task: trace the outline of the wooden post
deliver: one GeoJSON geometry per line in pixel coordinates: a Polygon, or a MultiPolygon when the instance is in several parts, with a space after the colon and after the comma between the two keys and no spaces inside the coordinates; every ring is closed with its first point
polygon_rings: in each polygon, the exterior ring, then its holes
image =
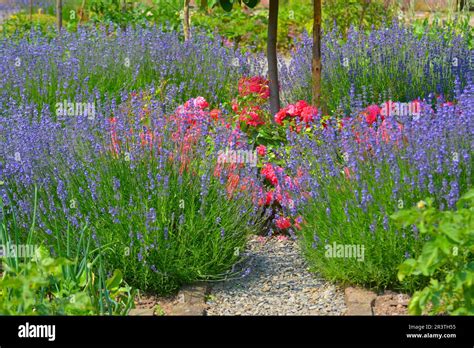
{"type": "Polygon", "coordinates": [[[190,36],[190,32],[189,13],[189,6],[190,0],[185,0],[184,3],[183,23],[183,28],[185,41],[189,40],[190,36]]]}
{"type": "Polygon", "coordinates": [[[57,24],[58,32],[59,34],[62,28],[62,0],[56,0],[56,6],[57,20],[57,24]]]}
{"type": "Polygon", "coordinates": [[[273,116],[280,110],[279,86],[277,52],[277,40],[278,20],[279,0],[270,0],[269,9],[268,37],[267,42],[267,54],[268,70],[270,94],[270,110],[273,116]]]}
{"type": "Polygon", "coordinates": [[[312,104],[319,107],[320,106],[321,90],[321,68],[322,70],[321,58],[321,0],[313,0],[314,23],[313,28],[313,36],[312,59],[312,104]]]}

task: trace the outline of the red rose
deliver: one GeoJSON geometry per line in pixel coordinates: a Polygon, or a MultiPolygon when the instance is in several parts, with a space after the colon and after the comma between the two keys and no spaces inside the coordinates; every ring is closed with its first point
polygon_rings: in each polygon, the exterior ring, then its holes
{"type": "Polygon", "coordinates": [[[259,147],[258,145],[256,149],[258,154],[258,155],[263,156],[265,156],[267,152],[267,150],[265,146],[263,145],[259,145],[259,147]]]}
{"type": "Polygon", "coordinates": [[[298,114],[298,110],[296,106],[292,104],[289,104],[286,109],[287,109],[287,113],[291,116],[297,116],[298,114]]]}
{"type": "Polygon", "coordinates": [[[308,107],[308,104],[303,100],[301,100],[297,102],[296,101],[295,105],[298,114],[301,114],[303,110],[307,107],[308,107]]]}
{"type": "Polygon", "coordinates": [[[283,120],[287,117],[287,110],[288,109],[284,108],[277,112],[277,114],[275,116],[275,121],[277,124],[282,125],[283,120]]]}
{"type": "Polygon", "coordinates": [[[317,115],[318,111],[319,110],[315,107],[309,106],[305,106],[301,112],[301,116],[300,117],[302,122],[308,123],[314,121],[317,115]]]}
{"type": "Polygon", "coordinates": [[[279,229],[284,230],[290,227],[291,227],[291,223],[289,219],[284,217],[279,217],[276,221],[276,225],[279,229]]]}
{"type": "Polygon", "coordinates": [[[221,114],[221,111],[218,109],[214,109],[210,111],[210,117],[214,120],[218,120],[221,114]]]}
{"type": "Polygon", "coordinates": [[[246,78],[244,77],[240,79],[238,88],[240,96],[246,96],[250,94],[255,94],[264,99],[268,98],[270,93],[268,84],[270,82],[263,77],[259,76],[253,76],[255,77],[246,78]]]}
{"type": "Polygon", "coordinates": [[[277,185],[278,183],[278,179],[275,173],[275,171],[272,165],[268,163],[262,168],[261,173],[262,175],[274,185],[277,185]]]}
{"type": "Polygon", "coordinates": [[[375,121],[376,123],[377,118],[380,114],[381,113],[381,109],[378,105],[374,104],[367,107],[364,113],[365,115],[366,122],[370,125],[372,125],[375,121]]]}

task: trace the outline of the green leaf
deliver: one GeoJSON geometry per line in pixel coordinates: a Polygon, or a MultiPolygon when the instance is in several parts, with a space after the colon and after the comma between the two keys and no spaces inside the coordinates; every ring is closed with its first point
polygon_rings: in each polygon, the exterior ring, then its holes
{"type": "Polygon", "coordinates": [[[460,198],[460,201],[469,201],[473,202],[474,200],[474,189],[472,189],[469,191],[460,198]]]}
{"type": "Polygon", "coordinates": [[[416,292],[413,296],[412,299],[409,304],[408,309],[410,314],[413,315],[420,315],[422,312],[422,307],[421,307],[419,299],[420,299],[420,292],[416,292]]]}
{"type": "Polygon", "coordinates": [[[415,223],[419,217],[419,212],[415,210],[409,210],[405,209],[407,210],[401,210],[394,213],[389,217],[399,224],[405,227],[411,225],[415,223]]]}
{"type": "Polygon", "coordinates": [[[416,266],[416,260],[412,259],[408,259],[399,266],[398,278],[400,281],[404,281],[403,280],[406,276],[411,275],[416,266]]]}
{"type": "Polygon", "coordinates": [[[463,235],[461,229],[460,231],[459,226],[453,223],[441,223],[439,229],[444,234],[453,241],[457,243],[461,243],[463,235]]]}
{"type": "Polygon", "coordinates": [[[428,241],[423,248],[422,253],[418,260],[419,268],[423,275],[429,276],[435,271],[436,265],[439,260],[439,247],[436,241],[428,241]]]}
{"type": "Polygon", "coordinates": [[[224,11],[229,12],[232,10],[233,6],[233,0],[220,0],[220,4],[224,11]]]}
{"type": "Polygon", "coordinates": [[[111,278],[108,279],[106,283],[106,286],[108,290],[112,290],[119,287],[123,279],[123,276],[121,271],[117,269],[118,270],[115,270],[111,278]]]}
{"type": "Polygon", "coordinates": [[[438,236],[435,241],[440,250],[446,255],[447,255],[450,257],[453,253],[453,249],[452,245],[446,237],[442,236],[438,236]]]}
{"type": "Polygon", "coordinates": [[[36,248],[35,252],[34,259],[38,261],[41,261],[45,259],[50,257],[50,253],[46,248],[46,247],[42,245],[38,248],[36,248]]]}

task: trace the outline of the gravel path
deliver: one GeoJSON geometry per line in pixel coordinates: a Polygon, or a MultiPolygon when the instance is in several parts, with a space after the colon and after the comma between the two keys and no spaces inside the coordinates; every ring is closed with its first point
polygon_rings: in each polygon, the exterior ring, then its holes
{"type": "Polygon", "coordinates": [[[283,240],[277,238],[253,237],[249,241],[246,253],[247,260],[241,266],[248,271],[246,276],[217,283],[212,285],[208,302],[207,315],[342,315],[345,310],[344,296],[343,291],[334,285],[316,277],[307,270],[307,266],[300,252],[297,243],[289,239],[283,240]]]}

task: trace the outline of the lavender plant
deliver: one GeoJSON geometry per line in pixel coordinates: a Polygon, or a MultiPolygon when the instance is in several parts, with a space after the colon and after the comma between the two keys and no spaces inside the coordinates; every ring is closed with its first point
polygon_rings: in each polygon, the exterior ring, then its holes
{"type": "Polygon", "coordinates": [[[247,188],[258,184],[257,169],[247,166],[216,171],[218,152],[236,143],[234,132],[223,124],[215,123],[203,109],[191,106],[172,115],[164,115],[159,100],[149,98],[148,94],[137,94],[109,111],[112,116],[90,120],[85,116],[71,117],[59,120],[50,112],[45,112],[33,122],[19,112],[1,120],[2,127],[6,130],[6,147],[2,148],[1,161],[2,193],[11,192],[11,198],[5,200],[20,211],[19,224],[25,229],[29,224],[28,213],[32,207],[28,189],[34,184],[40,185],[37,218],[38,233],[54,248],[65,245],[67,239],[63,228],[69,226],[72,231],[78,231],[83,224],[90,226],[95,246],[101,247],[105,270],[122,269],[126,282],[141,289],[165,293],[173,291],[181,284],[203,279],[218,279],[224,277],[241,257],[247,234],[259,230],[260,218],[251,196],[228,179],[247,178],[247,188]]]}
{"type": "Polygon", "coordinates": [[[64,100],[95,102],[100,104],[106,96],[120,100],[126,97],[130,91],[144,89],[156,91],[170,112],[179,104],[193,97],[200,95],[215,104],[228,100],[235,94],[236,82],[242,75],[248,74],[252,68],[251,57],[223,46],[220,37],[210,38],[195,32],[192,39],[182,44],[178,33],[167,31],[161,28],[148,26],[124,31],[109,30],[105,27],[95,28],[79,28],[77,32],[64,32],[59,37],[47,38],[33,31],[26,37],[0,38],[0,55],[4,57],[0,70],[0,74],[4,88],[2,92],[5,98],[31,102],[37,104],[40,110],[46,103],[51,111],[55,109],[55,104],[64,100]]]}
{"type": "Polygon", "coordinates": [[[474,141],[473,114],[473,86],[471,82],[462,95],[458,95],[458,105],[443,105],[438,103],[436,113],[427,105],[419,116],[390,117],[371,126],[358,117],[345,121],[341,131],[335,126],[320,127],[308,135],[290,135],[291,158],[297,159],[285,166],[306,173],[305,179],[295,192],[295,197],[299,197],[297,204],[305,221],[299,236],[306,255],[312,268],[329,279],[377,288],[390,288],[412,290],[417,285],[413,282],[397,282],[397,266],[407,258],[417,256],[424,241],[415,226],[400,228],[389,219],[390,215],[406,207],[414,205],[426,196],[434,197],[434,204],[441,210],[453,208],[460,195],[472,187],[474,180],[474,161],[472,154],[474,141]],[[355,253],[363,250],[362,255],[355,253]]]}
{"type": "MultiPolygon", "coordinates": [[[[431,94],[442,95],[448,100],[454,98],[455,89],[460,90],[466,85],[469,72],[472,71],[472,51],[469,47],[470,27],[464,27],[464,33],[458,33],[452,28],[446,28],[444,36],[440,35],[434,36],[428,29],[423,33],[416,33],[410,28],[395,22],[392,25],[365,33],[353,29],[349,30],[347,39],[343,39],[337,28],[325,33],[322,44],[323,69],[322,76],[322,99],[330,115],[342,109],[348,114],[356,99],[372,103],[381,103],[390,99],[401,102],[427,98],[431,94]]],[[[306,36],[301,41],[295,51],[288,69],[283,69],[283,81],[286,99],[294,101],[299,99],[311,100],[311,38],[306,36]]]]}

